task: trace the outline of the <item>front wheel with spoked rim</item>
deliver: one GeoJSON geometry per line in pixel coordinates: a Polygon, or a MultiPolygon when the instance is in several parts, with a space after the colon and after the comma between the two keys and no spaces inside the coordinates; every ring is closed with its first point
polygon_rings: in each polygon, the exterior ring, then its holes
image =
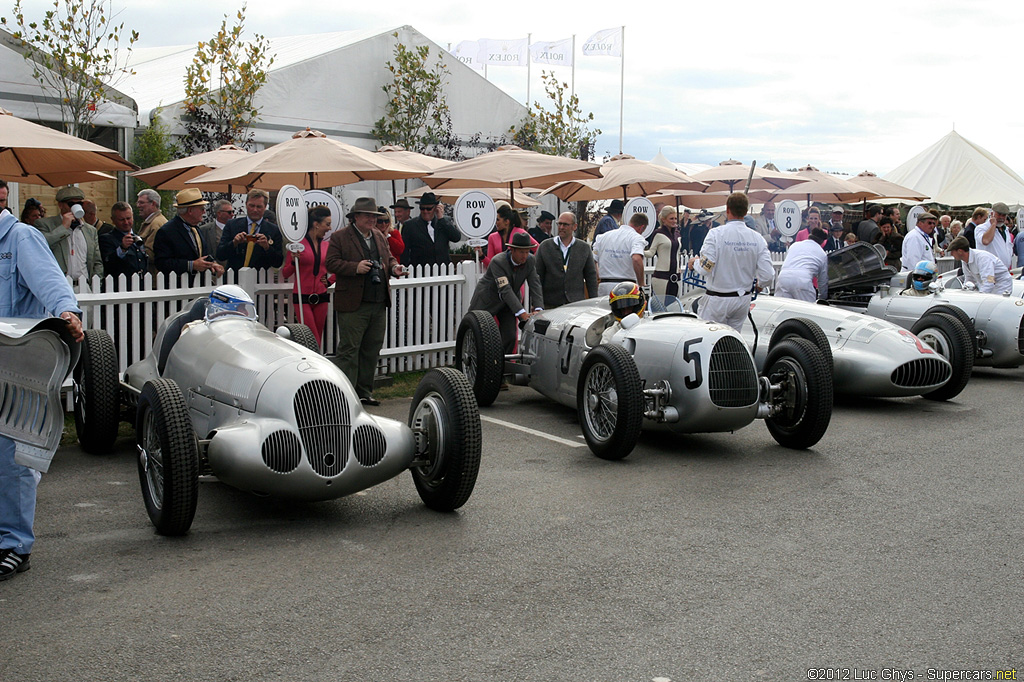
{"type": "Polygon", "coordinates": [[[634,448],[639,438],[643,420],[644,398],[640,376],[633,358],[623,347],[616,345],[600,345],[589,352],[582,365],[577,387],[577,412],[585,440],[593,453],[602,459],[617,460],[626,457],[634,448]]]}
{"type": "Polygon", "coordinates": [[[137,425],[138,468],[144,501],[149,516],[158,533],[173,536],[187,533],[195,515],[198,493],[198,447],[185,401],[176,383],[169,379],[157,379],[146,383],[138,400],[137,425]]]}

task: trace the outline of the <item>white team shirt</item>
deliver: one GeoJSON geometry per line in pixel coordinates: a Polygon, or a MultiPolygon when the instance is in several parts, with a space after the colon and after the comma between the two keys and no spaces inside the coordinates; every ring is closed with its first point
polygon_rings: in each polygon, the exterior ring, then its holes
{"type": "Polygon", "coordinates": [[[703,244],[699,259],[694,263],[696,271],[706,277],[707,290],[722,293],[735,292],[739,294],[750,292],[755,277],[762,286],[773,282],[775,273],[764,237],[756,231],[749,229],[742,220],[731,220],[724,225],[710,230],[703,244]]]}
{"type": "Polygon", "coordinates": [[[817,286],[820,298],[827,298],[828,288],[828,260],[824,249],[817,243],[809,239],[793,244],[788,251],[779,275],[780,281],[786,277],[795,277],[805,282],[810,286],[813,278],[817,277],[817,286]]]}
{"type": "Polygon", "coordinates": [[[1012,277],[999,258],[988,252],[977,249],[970,249],[967,262],[961,263],[965,278],[976,285],[980,292],[1001,294],[1012,292],[1012,277]]]}
{"type": "Polygon", "coordinates": [[[983,244],[983,235],[991,226],[990,220],[975,228],[975,234],[976,250],[987,252],[995,256],[1003,262],[1005,268],[1010,268],[1013,253],[1012,236],[1007,229],[1004,236],[1000,235],[998,228],[995,231],[992,241],[987,245],[983,244]]]}
{"type": "Polygon", "coordinates": [[[622,280],[635,281],[636,275],[633,265],[632,256],[636,254],[643,256],[646,246],[646,241],[636,230],[627,224],[599,235],[594,243],[593,254],[599,270],[599,276],[602,281],[613,280],[622,280]]]}
{"type": "Polygon", "coordinates": [[[922,260],[926,260],[935,263],[935,257],[931,238],[916,226],[906,236],[903,242],[902,249],[901,265],[903,270],[913,270],[917,263],[922,260]]]}

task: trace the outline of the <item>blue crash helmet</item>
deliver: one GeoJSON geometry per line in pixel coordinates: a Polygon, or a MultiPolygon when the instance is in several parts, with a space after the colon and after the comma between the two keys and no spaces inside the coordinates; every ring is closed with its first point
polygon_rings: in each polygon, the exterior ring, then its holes
{"type": "Polygon", "coordinates": [[[241,317],[253,321],[258,319],[254,302],[245,290],[236,285],[223,285],[215,288],[209,295],[209,301],[206,311],[206,320],[211,321],[231,317],[241,317]]]}
{"type": "Polygon", "coordinates": [[[926,260],[921,260],[914,268],[911,274],[911,279],[913,288],[919,291],[927,290],[930,283],[934,279],[936,272],[936,268],[933,262],[926,260]]]}

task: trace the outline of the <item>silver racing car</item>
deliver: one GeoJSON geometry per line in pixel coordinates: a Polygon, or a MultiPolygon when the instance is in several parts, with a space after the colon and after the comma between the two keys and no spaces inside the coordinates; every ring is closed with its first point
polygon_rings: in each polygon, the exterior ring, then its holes
{"type": "Polygon", "coordinates": [[[113,344],[104,331],[89,330],[75,377],[75,408],[80,442],[88,452],[102,452],[112,448],[121,416],[135,424],[140,482],[147,511],[159,534],[184,535],[191,525],[197,505],[198,476],[209,473],[228,485],[254,493],[308,501],[328,500],[354,493],[410,470],[417,490],[427,506],[440,511],[451,511],[466,503],[475,485],[481,456],[481,429],[476,401],[466,377],[451,368],[431,371],[419,382],[407,424],[366,413],[346,376],[320,353],[308,327],[289,324],[273,333],[258,322],[253,304],[241,288],[225,285],[162,323],[150,355],[129,367],[119,382],[113,344]]]}
{"type": "Polygon", "coordinates": [[[533,316],[523,327],[518,354],[505,357],[495,319],[480,310],[466,314],[457,333],[456,363],[471,382],[480,405],[489,405],[495,400],[504,374],[514,383],[527,385],[559,403],[576,407],[584,438],[596,456],[615,460],[630,454],[643,428],[685,433],[733,431],[763,418],[776,442],[791,448],[810,448],[824,435],[831,418],[833,385],[827,357],[812,342],[801,338],[779,339],[768,353],[760,374],[743,339],[729,326],[705,322],[686,312],[626,316],[618,323],[605,297],[562,306],[533,316]]]}

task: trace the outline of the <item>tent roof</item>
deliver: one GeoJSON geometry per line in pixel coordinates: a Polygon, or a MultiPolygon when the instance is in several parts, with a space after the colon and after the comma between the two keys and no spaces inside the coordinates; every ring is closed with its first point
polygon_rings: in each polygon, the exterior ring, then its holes
{"type": "MultiPolygon", "coordinates": [[[[431,49],[431,65],[439,53],[449,72],[446,92],[455,135],[465,138],[479,132],[485,137],[501,135],[526,115],[526,108],[409,25],[393,28],[269,38],[269,51],[275,58],[254,104],[262,110],[254,131],[258,145],[274,144],[291,138],[291,134],[308,126],[352,144],[371,149],[377,141],[371,132],[375,121],[383,115],[387,97],[380,87],[392,77],[385,65],[399,42],[411,48],[427,44],[431,49]]],[[[172,133],[181,133],[177,118],[183,107],[185,73],[196,51],[195,45],[135,50],[130,63],[136,74],[128,78],[122,88],[138,102],[140,120],[145,123],[155,115],[168,125],[172,133]]]]}
{"type": "Polygon", "coordinates": [[[911,188],[931,197],[931,201],[950,206],[972,206],[1000,201],[1012,204],[1024,202],[1024,180],[993,154],[952,131],[933,145],[884,176],[886,180],[911,188]]]}

